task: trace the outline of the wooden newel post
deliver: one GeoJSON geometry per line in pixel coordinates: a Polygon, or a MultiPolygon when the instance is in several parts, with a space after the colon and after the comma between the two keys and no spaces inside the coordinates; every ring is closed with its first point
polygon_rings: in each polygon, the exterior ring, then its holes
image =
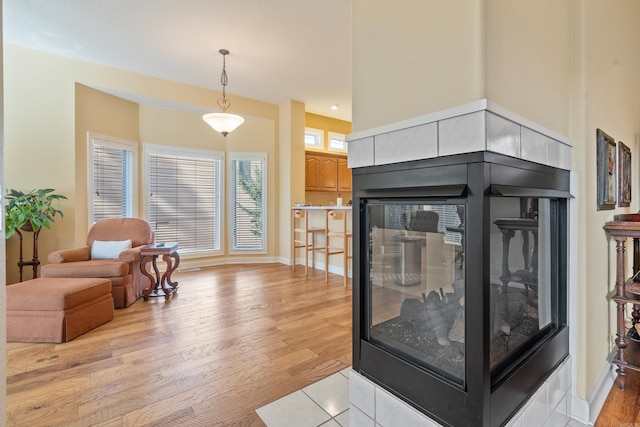
{"type": "Polygon", "coordinates": [[[23,236],[20,230],[16,228],[16,233],[18,234],[20,243],[19,252],[19,259],[18,263],[19,269],[19,279],[21,283],[23,280],[23,266],[33,266],[33,279],[37,278],[38,272],[38,267],[40,264],[38,257],[38,236],[41,228],[33,232],[33,244],[32,261],[23,261],[23,236]]]}

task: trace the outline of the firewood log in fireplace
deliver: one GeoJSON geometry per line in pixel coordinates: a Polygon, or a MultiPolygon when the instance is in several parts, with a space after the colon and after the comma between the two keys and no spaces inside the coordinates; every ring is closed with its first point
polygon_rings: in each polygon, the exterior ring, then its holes
{"type": "MultiPolygon", "coordinates": [[[[454,282],[453,286],[454,292],[445,294],[440,289],[440,293],[432,291],[427,295],[423,294],[423,301],[413,298],[404,299],[398,319],[408,327],[426,334],[434,334],[440,346],[450,346],[452,342],[464,344],[465,340],[465,302],[463,288],[459,283],[454,282]]],[[[510,288],[506,291],[499,286],[492,286],[491,311],[492,339],[498,338],[503,339],[507,342],[514,328],[518,328],[518,334],[534,333],[538,329],[527,331],[532,327],[522,328],[524,320],[529,318],[528,325],[537,320],[538,316],[536,303],[530,300],[536,296],[527,293],[523,290],[510,288]]]]}

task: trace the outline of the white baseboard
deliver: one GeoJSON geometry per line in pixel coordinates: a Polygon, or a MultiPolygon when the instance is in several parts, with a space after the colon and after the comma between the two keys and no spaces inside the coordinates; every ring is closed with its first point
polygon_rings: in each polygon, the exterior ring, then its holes
{"type": "Polygon", "coordinates": [[[279,257],[277,262],[281,264],[282,264],[286,265],[291,266],[291,259],[289,258],[279,257]]]}
{"type": "MultiPolygon", "coordinates": [[[[329,272],[337,275],[344,276],[344,268],[334,265],[329,264],[329,272]]],[[[325,271],[325,264],[322,262],[315,262],[312,267],[311,265],[308,267],[324,271],[325,271]]],[[[299,265],[304,266],[304,258],[296,258],[295,263],[297,267],[299,265]]],[[[291,259],[286,259],[280,258],[280,262],[286,265],[291,265],[291,259]]],[[[349,270],[349,275],[348,277],[352,278],[352,272],[353,271],[349,270]]]]}
{"type": "Polygon", "coordinates": [[[615,382],[617,375],[615,371],[617,366],[607,363],[590,394],[586,400],[573,395],[571,396],[572,400],[571,409],[571,418],[586,425],[594,425],[608,395],[615,382]]]}

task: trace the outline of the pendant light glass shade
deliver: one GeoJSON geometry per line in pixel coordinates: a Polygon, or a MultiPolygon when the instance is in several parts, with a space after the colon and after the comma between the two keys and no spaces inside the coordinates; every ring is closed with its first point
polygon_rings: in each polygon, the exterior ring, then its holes
{"type": "Polygon", "coordinates": [[[245,119],[241,116],[229,113],[221,112],[214,112],[203,115],[203,120],[208,124],[215,130],[220,133],[225,137],[231,132],[244,123],[245,119]]]}
{"type": "Polygon", "coordinates": [[[244,123],[245,119],[237,114],[227,113],[227,109],[230,107],[231,103],[226,97],[226,87],[228,80],[226,72],[226,57],[229,53],[229,51],[225,49],[220,49],[219,53],[223,55],[223,68],[221,76],[222,90],[222,98],[217,101],[218,106],[220,107],[222,111],[217,111],[203,115],[203,120],[215,130],[221,133],[225,137],[231,132],[244,123]]]}

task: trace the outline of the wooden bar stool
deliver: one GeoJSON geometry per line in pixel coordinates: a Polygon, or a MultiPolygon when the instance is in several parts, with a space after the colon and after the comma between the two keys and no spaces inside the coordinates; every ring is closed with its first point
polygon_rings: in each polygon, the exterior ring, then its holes
{"type": "Polygon", "coordinates": [[[325,253],[325,282],[328,282],[329,262],[329,256],[334,255],[342,254],[343,258],[344,274],[344,285],[346,288],[348,280],[349,262],[352,257],[350,250],[350,242],[352,237],[352,233],[348,228],[348,210],[328,210],[326,216],[325,222],[326,234],[326,243],[327,247],[325,253]],[[333,231],[330,229],[331,221],[340,221],[339,227],[334,227],[333,231]]]}
{"type": "Polygon", "coordinates": [[[292,226],[292,270],[295,269],[296,261],[296,249],[304,249],[305,259],[305,276],[308,276],[308,269],[309,265],[308,256],[310,252],[312,256],[311,266],[314,267],[314,255],[315,251],[324,251],[325,247],[317,246],[316,236],[325,234],[326,230],[323,228],[309,226],[309,211],[302,209],[293,209],[291,222],[292,226]]]}

